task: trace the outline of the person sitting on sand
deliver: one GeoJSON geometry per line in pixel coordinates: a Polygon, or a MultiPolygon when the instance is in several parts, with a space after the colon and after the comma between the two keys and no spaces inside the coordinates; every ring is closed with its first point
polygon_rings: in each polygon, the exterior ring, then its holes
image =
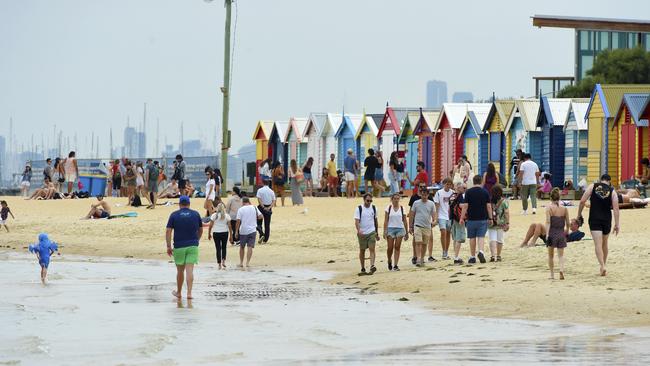
{"type": "Polygon", "coordinates": [[[41,233],[38,237],[39,243],[28,245],[28,250],[36,255],[37,258],[41,267],[41,281],[44,285],[46,282],[46,278],[51,256],[55,251],[58,251],[58,247],[56,243],[50,241],[47,234],[41,233]]]}
{"type": "Polygon", "coordinates": [[[102,196],[100,195],[96,197],[98,202],[91,204],[91,208],[87,215],[81,219],[91,219],[91,218],[95,219],[108,218],[111,214],[111,208],[108,202],[104,201],[102,196]]]}
{"type": "Polygon", "coordinates": [[[172,179],[170,183],[167,186],[158,196],[159,200],[161,198],[176,198],[180,197],[180,191],[176,180],[172,179]]]}
{"type": "Polygon", "coordinates": [[[546,226],[545,230],[548,234],[546,242],[548,249],[548,261],[550,273],[550,279],[554,279],[554,252],[557,248],[559,268],[560,266],[559,276],[560,280],[564,280],[564,249],[567,245],[567,241],[569,222],[569,214],[567,208],[559,205],[560,195],[559,188],[554,188],[550,194],[551,203],[546,209],[546,226]]]}
{"type": "Polygon", "coordinates": [[[27,200],[42,200],[51,198],[54,193],[54,186],[50,181],[48,177],[44,177],[43,183],[42,187],[35,190],[32,195],[28,198],[25,199],[27,200]]]}
{"type": "Polygon", "coordinates": [[[329,177],[329,172],[327,168],[323,168],[322,171],[321,178],[319,184],[319,192],[324,193],[322,192],[327,192],[329,177]]]}

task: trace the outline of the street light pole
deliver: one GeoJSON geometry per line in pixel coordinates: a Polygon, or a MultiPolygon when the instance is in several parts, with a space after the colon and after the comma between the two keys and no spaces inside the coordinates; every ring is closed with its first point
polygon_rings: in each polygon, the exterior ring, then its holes
{"type": "MultiPolygon", "coordinates": [[[[227,166],[228,160],[228,151],[230,147],[230,132],[228,128],[229,110],[229,94],[231,62],[231,57],[230,53],[231,49],[231,35],[230,31],[231,27],[231,10],[233,0],[225,0],[226,14],[225,30],[224,49],[224,82],[221,91],[223,93],[222,130],[221,161],[221,171],[223,179],[223,184],[227,185],[228,170],[227,166]]],[[[222,195],[225,197],[227,189],[222,189],[222,195]]]]}

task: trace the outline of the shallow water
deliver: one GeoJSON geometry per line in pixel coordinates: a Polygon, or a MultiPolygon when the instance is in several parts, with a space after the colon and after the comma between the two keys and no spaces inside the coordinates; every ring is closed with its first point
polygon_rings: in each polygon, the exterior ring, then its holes
{"type": "Polygon", "coordinates": [[[328,274],[304,270],[250,271],[218,271],[211,265],[201,265],[196,269],[195,300],[178,302],[171,296],[175,272],[173,265],[163,261],[148,261],[69,258],[65,262],[54,258],[50,270],[50,285],[42,286],[38,280],[38,266],[32,258],[5,253],[0,260],[0,282],[4,294],[0,303],[0,364],[65,364],[69,365],[106,364],[277,364],[420,364],[424,363],[449,364],[535,363],[564,364],[643,364],[650,360],[650,329],[621,330],[543,322],[463,317],[435,314],[414,304],[395,301],[395,296],[369,294],[357,289],[325,285],[328,274]]]}

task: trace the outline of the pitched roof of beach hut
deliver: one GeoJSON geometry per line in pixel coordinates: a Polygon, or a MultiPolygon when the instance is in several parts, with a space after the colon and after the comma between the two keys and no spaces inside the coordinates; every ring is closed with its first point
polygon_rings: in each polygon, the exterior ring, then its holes
{"type": "Polygon", "coordinates": [[[435,132],[435,125],[442,111],[438,109],[432,109],[426,110],[422,109],[419,114],[421,114],[416,124],[413,129],[415,135],[425,130],[426,131],[435,132]]]}
{"type": "Polygon", "coordinates": [[[322,136],[325,131],[331,131],[335,134],[338,130],[343,120],[342,116],[341,114],[331,113],[327,113],[327,117],[325,123],[323,127],[319,133],[319,136],[322,136]]]}
{"type": "Polygon", "coordinates": [[[289,122],[290,121],[275,121],[274,124],[271,135],[276,134],[280,137],[280,141],[283,143],[286,143],[286,131],[288,130],[289,122]]]}
{"type": "Polygon", "coordinates": [[[252,137],[253,140],[258,140],[260,139],[265,140],[269,139],[274,125],[274,121],[270,120],[260,120],[257,124],[252,137]]]}
{"type": "Polygon", "coordinates": [[[567,118],[564,125],[565,130],[569,122],[569,116],[571,112],[573,112],[576,123],[578,130],[587,130],[588,127],[586,119],[587,117],[587,111],[589,104],[589,98],[572,98],[568,113],[567,118]]]}
{"type": "Polygon", "coordinates": [[[378,132],[377,122],[376,121],[373,117],[374,115],[375,117],[379,116],[383,117],[383,115],[379,114],[363,114],[362,120],[355,134],[355,139],[358,139],[364,128],[364,126],[368,126],[372,134],[376,137],[378,132]]]}
{"type": "Polygon", "coordinates": [[[518,111],[524,126],[525,131],[538,131],[536,124],[539,111],[539,99],[516,99],[515,102],[515,106],[506,124],[504,129],[504,133],[508,133],[511,126],[518,111]]]}
{"type": "Polygon", "coordinates": [[[537,118],[536,127],[542,127],[545,122],[553,126],[564,126],[568,115],[571,103],[571,98],[552,98],[542,97],[537,118]]]}
{"type": "Polygon", "coordinates": [[[308,131],[312,128],[316,131],[316,135],[320,135],[327,120],[327,113],[311,112],[302,136],[303,138],[307,137],[308,131]]]}
{"type": "Polygon", "coordinates": [[[443,117],[446,117],[452,129],[459,129],[461,126],[465,118],[468,111],[475,111],[481,114],[488,113],[492,105],[491,103],[443,103],[442,109],[434,126],[435,130],[439,130],[443,117]]]}
{"type": "Polygon", "coordinates": [[[588,109],[586,113],[589,114],[593,106],[596,95],[598,95],[603,111],[605,118],[613,118],[618,111],[625,93],[641,93],[650,92],[650,84],[596,84],[592,93],[588,109]]]}
{"type": "Polygon", "coordinates": [[[363,114],[347,114],[343,116],[342,121],[335,134],[338,137],[345,127],[349,128],[355,134],[361,124],[363,118],[363,114]]]}
{"type": "Polygon", "coordinates": [[[390,129],[394,131],[396,135],[400,135],[403,124],[406,119],[409,112],[417,112],[420,110],[417,108],[406,108],[398,107],[394,108],[389,106],[387,106],[385,111],[381,119],[378,119],[373,116],[373,118],[378,125],[378,132],[377,136],[380,137],[386,129],[390,129]]]}
{"type": "Polygon", "coordinates": [[[637,126],[642,127],[648,127],[648,119],[640,119],[647,101],[650,96],[650,93],[627,93],[623,95],[622,101],[617,113],[615,121],[619,119],[626,107],[629,112],[632,120],[637,126]]]}
{"type": "Polygon", "coordinates": [[[285,141],[288,141],[290,131],[294,131],[297,141],[301,142],[306,126],[307,126],[308,118],[301,118],[291,117],[289,121],[289,125],[285,132],[286,134],[284,138],[285,141]]]}

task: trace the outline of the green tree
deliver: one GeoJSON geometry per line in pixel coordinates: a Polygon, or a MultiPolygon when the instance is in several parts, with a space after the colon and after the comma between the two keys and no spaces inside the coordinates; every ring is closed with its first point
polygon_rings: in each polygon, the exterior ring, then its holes
{"type": "Polygon", "coordinates": [[[566,87],[559,91],[558,97],[590,97],[592,91],[596,83],[619,84],[637,84],[650,83],[650,52],[647,52],[640,47],[629,49],[605,50],[596,57],[593,68],[587,71],[587,77],[583,79],[578,83],[574,85],[566,87]]]}

